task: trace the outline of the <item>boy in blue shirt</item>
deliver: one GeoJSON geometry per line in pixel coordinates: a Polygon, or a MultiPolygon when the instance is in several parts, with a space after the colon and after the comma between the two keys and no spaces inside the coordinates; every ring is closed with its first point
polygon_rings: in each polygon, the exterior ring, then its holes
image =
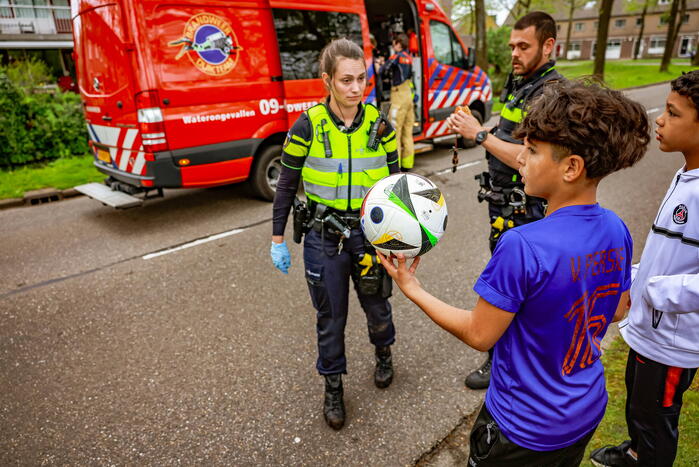
{"type": "Polygon", "coordinates": [[[609,324],[623,317],[631,280],[632,239],[620,217],[596,204],[597,183],[612,172],[634,165],[644,154],[650,138],[648,121],[644,108],[616,91],[578,82],[560,82],[547,85],[541,97],[535,100],[515,135],[525,143],[518,160],[526,194],[548,200],[548,211],[544,219],[506,231],[474,288],[480,297],[473,310],[464,310],[446,304],[424,290],[414,274],[421,258],[416,258],[409,267],[401,254],[394,260],[381,256],[381,262],[407,297],[417,304],[433,321],[475,349],[484,351],[495,345],[492,376],[484,404],[471,431],[469,466],[568,466],[580,464],[586,446],[605,411],[607,397],[599,346],[609,324]]]}

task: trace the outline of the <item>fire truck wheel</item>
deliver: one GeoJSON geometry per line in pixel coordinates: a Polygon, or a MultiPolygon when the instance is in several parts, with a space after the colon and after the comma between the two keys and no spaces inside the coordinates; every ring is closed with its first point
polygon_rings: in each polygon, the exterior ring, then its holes
{"type": "MultiPolygon", "coordinates": [[[[471,139],[466,139],[461,136],[459,147],[469,149],[475,147],[476,145],[475,141],[471,139]]],[[[471,109],[472,115],[477,119],[480,124],[483,124],[483,117],[479,110],[471,109]]]]}
{"type": "Polygon", "coordinates": [[[272,201],[276,191],[276,187],[281,171],[281,157],[282,149],[281,145],[271,145],[263,150],[254,160],[251,172],[250,185],[255,195],[267,201],[272,201]]]}

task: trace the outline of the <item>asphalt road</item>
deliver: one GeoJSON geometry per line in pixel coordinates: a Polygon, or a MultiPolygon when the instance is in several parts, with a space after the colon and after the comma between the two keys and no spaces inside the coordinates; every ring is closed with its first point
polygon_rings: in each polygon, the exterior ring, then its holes
{"type": "MultiPolygon", "coordinates": [[[[346,335],[349,374],[344,378],[348,423],[339,433],[326,427],[321,413],[323,381],[316,373],[315,317],[306,289],[299,245],[291,244],[293,266],[288,276],[277,272],[270,263],[271,205],[249,197],[243,185],[215,189],[167,191],[165,198],[150,200],[141,208],[118,212],[85,197],[35,207],[0,210],[0,464],[42,464],[98,465],[149,464],[411,465],[450,433],[462,418],[478,408],[484,392],[465,389],[462,378],[484,358],[440,329],[398,292],[392,298],[397,335],[394,353],[396,377],[392,386],[383,391],[372,386],[373,350],[368,341],[365,318],[353,297],[346,335]]],[[[488,260],[486,206],[476,202],[474,175],[486,169],[481,149],[461,150],[461,169],[456,173],[435,173],[450,167],[450,152],[443,148],[417,157],[416,171],[430,176],[444,191],[450,215],[448,230],[439,245],[425,256],[418,275],[426,288],[447,302],[467,308],[476,302],[471,287],[488,260]]],[[[634,257],[638,260],[650,224],[674,172],[683,164],[680,155],[660,153],[654,141],[646,157],[636,166],[603,180],[598,201],[623,217],[636,241],[634,257]]],[[[631,91],[654,119],[664,105],[668,84],[631,91]]]]}

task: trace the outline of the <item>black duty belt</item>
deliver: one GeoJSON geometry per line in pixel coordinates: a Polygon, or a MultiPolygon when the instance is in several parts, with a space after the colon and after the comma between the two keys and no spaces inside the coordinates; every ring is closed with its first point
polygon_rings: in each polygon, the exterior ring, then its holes
{"type": "MultiPolygon", "coordinates": [[[[347,216],[337,215],[349,228],[354,229],[360,229],[360,219],[358,213],[357,216],[347,216]]],[[[318,232],[321,232],[323,226],[323,222],[317,219],[315,219],[312,226],[313,229],[318,232]]]]}

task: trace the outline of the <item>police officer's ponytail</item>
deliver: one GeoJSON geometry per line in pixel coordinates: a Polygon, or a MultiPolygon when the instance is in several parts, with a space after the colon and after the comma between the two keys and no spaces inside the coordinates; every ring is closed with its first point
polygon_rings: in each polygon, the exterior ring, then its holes
{"type": "Polygon", "coordinates": [[[319,68],[320,78],[324,72],[332,79],[339,59],[344,58],[360,60],[364,63],[365,56],[361,47],[355,43],[345,38],[335,39],[325,46],[320,55],[320,64],[319,68]]]}

